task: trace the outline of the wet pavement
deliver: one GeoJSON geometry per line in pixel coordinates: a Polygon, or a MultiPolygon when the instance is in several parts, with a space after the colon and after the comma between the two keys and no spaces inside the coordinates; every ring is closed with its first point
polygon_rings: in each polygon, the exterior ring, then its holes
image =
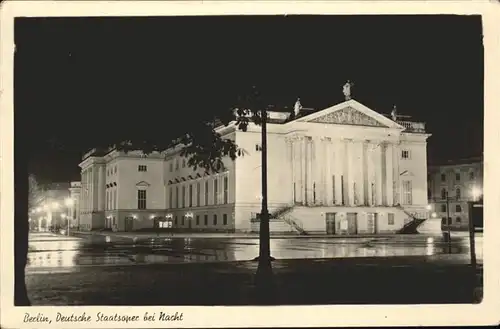
{"type": "MultiPolygon", "coordinates": [[[[106,239],[106,235],[92,235],[82,238],[45,233],[30,234],[27,273],[68,272],[76,271],[83,267],[94,266],[127,266],[132,265],[229,262],[252,260],[258,253],[258,238],[232,238],[226,237],[205,239],[200,237],[161,237],[134,239],[106,239]]],[[[272,256],[278,259],[314,259],[365,258],[416,256],[433,258],[440,257],[446,262],[465,264],[470,261],[469,242],[466,237],[454,239],[450,245],[440,237],[432,237],[421,235],[396,236],[332,238],[319,237],[295,238],[272,238],[271,243],[272,256]]],[[[482,263],[482,249],[479,242],[476,249],[478,263],[482,263]]]]}
{"type": "MultiPolygon", "coordinates": [[[[272,291],[259,289],[254,283],[257,262],[251,261],[258,253],[258,242],[257,238],[199,237],[164,237],[135,239],[111,237],[98,234],[80,238],[48,234],[30,235],[28,262],[25,281],[32,305],[260,305],[263,291],[270,300],[265,303],[284,305],[314,304],[403,304],[440,303],[475,303],[482,299],[482,266],[471,268],[467,239],[455,239],[450,247],[441,238],[420,236],[362,237],[337,238],[312,237],[302,238],[273,238],[271,242],[272,254],[277,259],[273,263],[273,280],[276,284],[272,291]]],[[[482,260],[479,246],[478,261],[482,260]]]]}

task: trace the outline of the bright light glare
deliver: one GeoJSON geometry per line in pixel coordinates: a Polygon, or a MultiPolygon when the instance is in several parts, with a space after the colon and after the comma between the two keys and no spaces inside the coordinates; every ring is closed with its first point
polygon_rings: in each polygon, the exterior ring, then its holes
{"type": "Polygon", "coordinates": [[[59,204],[57,202],[53,202],[51,205],[53,209],[58,209],[59,208],[59,204]]]}
{"type": "Polygon", "coordinates": [[[64,219],[68,216],[67,215],[63,213],[60,215],[62,219],[64,219]]]}
{"type": "Polygon", "coordinates": [[[427,205],[426,208],[428,211],[432,210],[432,206],[431,205],[427,205]]]}
{"type": "Polygon", "coordinates": [[[433,212],[431,216],[433,217],[431,218],[436,218],[437,216],[436,212],[433,212]]]}
{"type": "Polygon", "coordinates": [[[69,207],[69,206],[73,205],[74,201],[74,200],[70,198],[66,198],[68,199],[65,199],[65,205],[69,207]]]}
{"type": "Polygon", "coordinates": [[[480,197],[481,193],[481,190],[477,187],[473,187],[472,190],[472,195],[475,200],[476,200],[480,197]]]}

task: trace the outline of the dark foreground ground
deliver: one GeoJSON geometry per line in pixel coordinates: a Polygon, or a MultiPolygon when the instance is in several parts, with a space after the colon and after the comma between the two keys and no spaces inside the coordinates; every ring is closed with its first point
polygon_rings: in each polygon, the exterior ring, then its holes
{"type": "Polygon", "coordinates": [[[264,302],[254,284],[254,275],[257,263],[252,261],[240,262],[167,264],[124,266],[103,266],[81,267],[77,271],[28,274],[26,280],[29,296],[33,305],[251,305],[263,303],[286,304],[388,304],[445,303],[478,303],[482,297],[482,269],[473,270],[469,265],[446,264],[424,257],[413,256],[387,258],[307,260],[281,260],[273,262],[275,289],[266,288],[267,298],[264,302]]]}

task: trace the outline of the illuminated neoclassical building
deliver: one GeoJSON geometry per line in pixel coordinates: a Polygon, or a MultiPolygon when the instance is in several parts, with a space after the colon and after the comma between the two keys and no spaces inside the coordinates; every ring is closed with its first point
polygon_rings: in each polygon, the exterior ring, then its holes
{"type": "MultiPolygon", "coordinates": [[[[400,121],[394,110],[392,115],[383,115],[346,96],[346,101],[322,110],[304,109],[298,101],[293,112],[269,112],[268,135],[268,197],[272,232],[285,232],[341,234],[365,234],[392,233],[415,229],[428,218],[427,199],[427,168],[426,151],[428,135],[423,122],[400,121]]],[[[154,227],[164,218],[172,218],[174,228],[190,231],[211,231],[249,232],[258,230],[258,216],[261,206],[261,144],[260,127],[252,124],[244,133],[232,125],[216,128],[220,134],[235,141],[246,153],[234,161],[225,160],[226,171],[214,174],[209,174],[186,166],[186,159],[180,156],[181,146],[144,157],[140,151],[125,153],[112,149],[101,152],[94,150],[85,155],[80,165],[82,172],[82,188],[80,206],[80,225],[85,229],[110,228],[121,232],[154,227]]]]}

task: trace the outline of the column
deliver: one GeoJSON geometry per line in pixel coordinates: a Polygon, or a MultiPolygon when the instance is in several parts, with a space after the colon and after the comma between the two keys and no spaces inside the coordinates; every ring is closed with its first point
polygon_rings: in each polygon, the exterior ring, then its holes
{"type": "Polygon", "coordinates": [[[343,143],[340,139],[336,139],[333,144],[334,152],[334,163],[333,172],[335,176],[335,205],[342,205],[342,181],[341,177],[344,173],[344,164],[346,157],[344,152],[345,150],[343,143]]]}
{"type": "Polygon", "coordinates": [[[306,165],[307,163],[306,180],[307,200],[306,200],[308,204],[312,204],[313,196],[313,162],[313,147],[312,138],[307,136],[306,141],[306,155],[307,158],[306,165]]]}
{"type": "Polygon", "coordinates": [[[370,141],[369,140],[366,146],[366,155],[367,159],[366,163],[367,167],[367,183],[368,187],[367,190],[368,205],[373,205],[376,203],[371,201],[375,199],[375,188],[374,190],[375,184],[375,172],[374,161],[375,155],[374,148],[377,146],[370,141]]]}
{"type": "Polygon", "coordinates": [[[393,144],[393,169],[394,191],[394,204],[400,204],[400,179],[399,160],[400,154],[399,147],[395,144],[393,144]]]}
{"type": "Polygon", "coordinates": [[[293,168],[294,164],[293,159],[292,141],[289,138],[285,137],[286,157],[287,160],[290,165],[286,167],[286,183],[290,182],[288,186],[287,187],[289,190],[289,197],[292,203],[294,198],[293,191],[293,183],[294,179],[293,174],[293,168]]]}
{"type": "Polygon", "coordinates": [[[97,192],[98,196],[97,209],[99,211],[103,211],[105,208],[105,184],[104,165],[99,165],[99,166],[95,168],[98,170],[98,179],[97,186],[98,190],[97,192]]]}
{"type": "Polygon", "coordinates": [[[363,204],[365,205],[369,205],[369,189],[370,185],[368,175],[368,160],[369,162],[368,155],[368,144],[365,140],[362,144],[362,170],[363,192],[363,204]]]}
{"type": "Polygon", "coordinates": [[[347,140],[345,145],[346,149],[345,155],[346,154],[347,165],[345,167],[345,172],[344,179],[346,183],[347,189],[347,193],[346,204],[350,206],[354,206],[354,181],[353,176],[354,172],[353,167],[354,169],[354,159],[353,144],[352,140],[347,140]]]}
{"type": "Polygon", "coordinates": [[[375,199],[376,205],[382,205],[382,194],[383,196],[382,189],[382,172],[383,168],[382,157],[382,144],[381,146],[379,142],[378,144],[374,150],[374,159],[375,181],[375,192],[376,194],[375,199]]]}
{"type": "Polygon", "coordinates": [[[325,156],[324,160],[325,172],[324,180],[325,178],[325,188],[324,201],[325,205],[332,205],[334,197],[333,193],[332,168],[333,156],[332,147],[332,143],[330,138],[325,139],[325,156]]]}
{"type": "Polygon", "coordinates": [[[356,144],[357,155],[356,160],[358,163],[356,167],[358,168],[357,173],[356,183],[358,196],[358,204],[363,205],[361,204],[365,204],[365,196],[364,171],[364,145],[363,141],[358,141],[356,144]]]}
{"type": "Polygon", "coordinates": [[[301,145],[301,185],[302,203],[304,206],[307,202],[307,194],[308,194],[306,189],[307,187],[307,178],[306,174],[307,166],[307,145],[306,138],[302,136],[301,145]]]}
{"type": "Polygon", "coordinates": [[[387,187],[386,196],[386,201],[387,205],[391,206],[393,205],[394,197],[393,190],[394,192],[393,173],[393,145],[394,144],[390,143],[386,145],[386,162],[385,160],[386,166],[386,189],[387,187]]]}

